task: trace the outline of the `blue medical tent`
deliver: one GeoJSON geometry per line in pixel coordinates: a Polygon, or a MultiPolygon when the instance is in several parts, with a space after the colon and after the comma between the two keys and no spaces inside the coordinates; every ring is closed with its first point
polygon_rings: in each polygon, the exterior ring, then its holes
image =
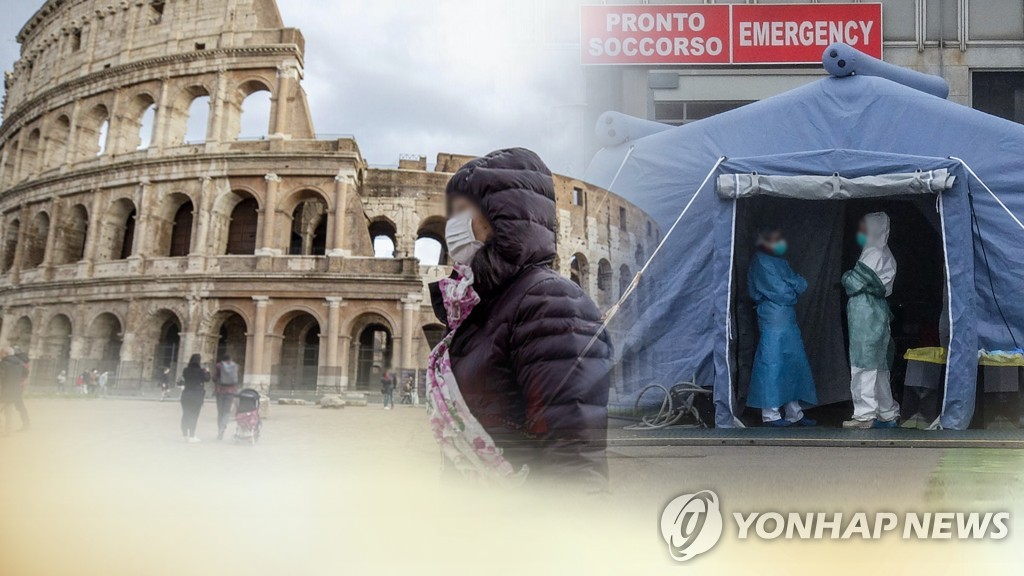
{"type": "Polygon", "coordinates": [[[745,271],[758,225],[781,225],[790,240],[791,263],[813,286],[797,311],[822,404],[849,400],[849,372],[844,341],[843,301],[838,278],[856,259],[849,232],[866,211],[885,209],[893,218],[892,247],[901,270],[896,279],[908,290],[931,294],[949,324],[949,350],[941,415],[935,427],[965,430],[974,415],[978,351],[1014,349],[1024,332],[1024,127],[877,76],[826,77],[796,90],[678,128],[653,127],[645,120],[602,119],[610,125],[619,122],[620,134],[594,158],[585,178],[635,203],[658,222],[662,232],[645,251],[646,266],[615,331],[622,360],[642,364],[642,383],[672,384],[696,378],[697,384],[713,388],[716,426],[738,427],[744,392],[743,357],[751,358],[756,342],[756,321],[746,297],[745,271]],[[921,248],[933,236],[934,249],[921,248]],[[916,263],[933,260],[931,269],[916,263]]]}

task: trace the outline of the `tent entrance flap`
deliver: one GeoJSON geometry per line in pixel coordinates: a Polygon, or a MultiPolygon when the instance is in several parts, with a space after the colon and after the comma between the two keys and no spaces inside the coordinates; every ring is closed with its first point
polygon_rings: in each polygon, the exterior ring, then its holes
{"type": "Polygon", "coordinates": [[[839,200],[855,198],[887,197],[899,195],[943,193],[953,187],[954,178],[945,168],[907,173],[875,175],[854,178],[846,178],[839,175],[806,175],[788,176],[762,175],[757,173],[743,174],[723,174],[718,177],[716,189],[719,196],[725,199],[737,199],[760,195],[809,200],[839,200]]]}
{"type": "MultiPolygon", "coordinates": [[[[808,281],[809,287],[796,306],[797,320],[815,381],[820,406],[850,401],[850,371],[848,362],[844,291],[840,283],[842,274],[853,267],[860,252],[856,242],[857,224],[866,213],[885,211],[892,222],[890,244],[900,269],[890,304],[894,314],[892,334],[899,349],[898,359],[907,348],[939,345],[939,325],[943,310],[943,246],[940,217],[936,209],[934,197],[912,193],[883,196],[872,194],[848,200],[809,201],[795,198],[758,195],[742,198],[735,202],[736,221],[734,235],[733,277],[730,307],[733,326],[730,359],[738,409],[742,410],[748,393],[754,357],[759,339],[758,322],[754,304],[748,293],[747,277],[759,228],[776,227],[782,230],[790,246],[786,258],[794,270],[808,281]]],[[[841,404],[836,410],[815,411],[818,420],[836,424],[850,413],[841,404]]],[[[892,367],[897,396],[902,382],[903,362],[899,361],[892,367]]]]}

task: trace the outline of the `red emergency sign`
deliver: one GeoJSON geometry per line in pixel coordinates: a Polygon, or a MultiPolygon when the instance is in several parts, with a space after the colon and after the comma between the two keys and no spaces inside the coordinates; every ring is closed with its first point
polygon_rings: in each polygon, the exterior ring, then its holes
{"type": "Polygon", "coordinates": [[[801,4],[763,5],[741,4],[737,5],[644,5],[618,6],[594,5],[582,7],[582,62],[587,64],[796,64],[820,62],[823,50],[832,43],[843,42],[880,59],[882,55],[882,4],[801,4]]]}

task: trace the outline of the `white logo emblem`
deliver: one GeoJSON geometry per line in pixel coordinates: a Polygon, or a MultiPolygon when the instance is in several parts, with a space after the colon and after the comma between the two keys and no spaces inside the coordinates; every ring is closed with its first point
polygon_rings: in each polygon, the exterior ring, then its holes
{"type": "Polygon", "coordinates": [[[723,529],[723,520],[719,505],[718,495],[713,492],[705,490],[694,494],[681,495],[668,503],[661,516],[661,531],[673,559],[682,562],[687,561],[713,548],[720,539],[723,529]]]}

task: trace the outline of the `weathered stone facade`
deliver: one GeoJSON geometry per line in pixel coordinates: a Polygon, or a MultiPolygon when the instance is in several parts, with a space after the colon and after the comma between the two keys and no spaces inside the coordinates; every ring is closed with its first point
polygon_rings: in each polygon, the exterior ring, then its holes
{"type": "MultiPolygon", "coordinates": [[[[331,391],[379,388],[374,368],[385,364],[411,371],[423,368],[430,348],[442,334],[427,301],[425,284],[451,272],[444,262],[423,266],[414,256],[417,238],[443,239],[445,217],[444,184],[467,157],[442,154],[432,172],[422,157],[402,159],[397,169],[369,169],[353,138],[317,139],[302,88],[304,39],[299,31],[284,27],[274,0],[48,0],[19,35],[23,55],[5,81],[4,123],[0,129],[0,344],[18,345],[33,359],[33,383],[49,386],[59,371],[109,370],[119,387],[137,387],[154,380],[165,366],[177,371],[193,352],[207,360],[229,351],[244,368],[244,382],[260,389],[331,391]],[[253,94],[269,94],[271,102],[264,139],[239,139],[244,103],[253,94]],[[204,140],[187,142],[185,134],[208,98],[204,140]],[[374,257],[374,238],[388,236],[395,245],[393,258],[374,257]]],[[[579,281],[603,308],[612,304],[658,240],[659,232],[647,216],[619,197],[560,175],[556,179],[560,222],[558,271],[579,281]]]]}

